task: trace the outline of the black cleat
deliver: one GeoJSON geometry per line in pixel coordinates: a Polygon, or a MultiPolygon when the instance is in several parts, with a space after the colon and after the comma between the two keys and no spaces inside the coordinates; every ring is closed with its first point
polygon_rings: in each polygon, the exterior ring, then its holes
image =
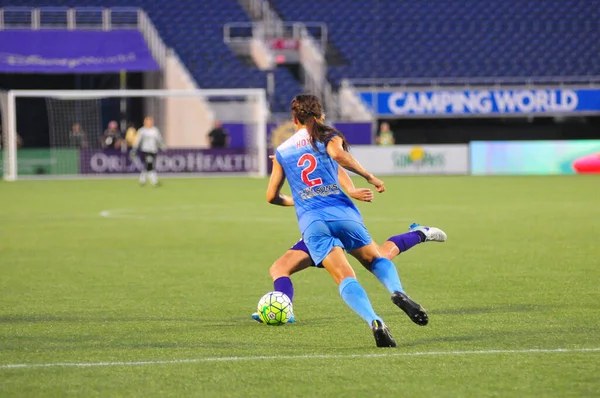
{"type": "Polygon", "coordinates": [[[375,339],[377,347],[396,347],[396,343],[394,339],[390,333],[388,328],[383,322],[378,320],[374,320],[372,324],[372,329],[375,339]]]}
{"type": "Polygon", "coordinates": [[[427,325],[429,321],[428,316],[423,307],[417,303],[404,293],[396,292],[392,295],[391,299],[394,304],[404,311],[413,322],[421,326],[427,325]]]}

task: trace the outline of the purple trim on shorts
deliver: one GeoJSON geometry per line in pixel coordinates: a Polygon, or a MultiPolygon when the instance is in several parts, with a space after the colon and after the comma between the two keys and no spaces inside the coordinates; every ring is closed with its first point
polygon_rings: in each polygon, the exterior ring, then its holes
{"type": "MultiPolygon", "coordinates": [[[[289,249],[292,250],[300,251],[304,252],[310,256],[310,253],[303,239],[300,240],[289,249]]],[[[317,264],[316,267],[321,268],[323,268],[322,264],[317,264]]],[[[313,266],[315,266],[314,264],[314,262],[313,261],[313,266]]]]}
{"type": "Polygon", "coordinates": [[[302,251],[310,255],[309,251],[303,239],[302,239],[292,246],[290,250],[293,250],[302,251]]]}

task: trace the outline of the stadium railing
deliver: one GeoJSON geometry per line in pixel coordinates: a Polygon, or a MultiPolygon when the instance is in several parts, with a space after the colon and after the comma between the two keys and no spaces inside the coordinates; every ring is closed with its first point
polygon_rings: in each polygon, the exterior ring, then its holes
{"type": "Polygon", "coordinates": [[[356,89],[374,89],[381,88],[386,89],[394,87],[398,88],[403,87],[441,87],[458,86],[462,87],[483,86],[487,87],[516,85],[521,87],[526,86],[530,87],[550,85],[554,86],[559,85],[596,85],[600,83],[600,76],[541,76],[539,77],[432,77],[410,78],[362,78],[342,79],[341,85],[355,88],[356,89]]]}

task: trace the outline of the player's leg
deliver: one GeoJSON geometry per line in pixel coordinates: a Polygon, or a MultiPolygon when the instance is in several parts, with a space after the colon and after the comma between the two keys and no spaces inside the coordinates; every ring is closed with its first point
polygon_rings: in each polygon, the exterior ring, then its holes
{"type": "Polygon", "coordinates": [[[340,239],[347,250],[375,275],[378,280],[385,286],[392,295],[392,301],[404,311],[410,318],[414,322],[420,325],[426,325],[428,322],[428,317],[424,309],[410,298],[404,291],[396,268],[392,262],[387,258],[381,256],[377,244],[373,242],[364,224],[354,221],[337,221],[332,223],[332,228],[336,236],[340,239]]]}
{"type": "MultiPolygon", "coordinates": [[[[294,289],[290,276],[297,272],[301,271],[314,265],[310,257],[308,250],[303,240],[300,240],[273,263],[270,269],[270,274],[273,281],[273,290],[282,292],[288,296],[293,303],[294,289]]],[[[252,319],[258,322],[262,322],[258,312],[252,313],[252,319]]],[[[295,317],[292,313],[288,323],[295,323],[295,317]]]]}
{"type": "Polygon", "coordinates": [[[375,276],[388,290],[392,294],[391,298],[393,303],[405,312],[414,323],[423,326],[427,325],[429,320],[425,309],[406,294],[402,286],[398,272],[393,263],[387,258],[381,256],[375,243],[371,242],[370,244],[352,250],[351,254],[363,264],[370,264],[369,269],[375,276]]]}
{"type": "Polygon", "coordinates": [[[429,241],[444,242],[447,240],[447,235],[441,229],[434,227],[424,227],[419,224],[413,223],[409,228],[409,232],[397,235],[391,237],[379,247],[380,254],[385,257],[391,260],[400,254],[407,251],[418,244],[429,241]]]}
{"type": "Polygon", "coordinates": [[[143,163],[142,168],[139,179],[139,183],[142,185],[146,185],[147,173],[148,166],[147,162],[147,158],[146,153],[142,152],[141,154],[140,152],[140,157],[143,163]]]}
{"type": "MultiPolygon", "coordinates": [[[[294,289],[290,276],[297,272],[301,271],[314,265],[305,242],[301,239],[296,244],[273,263],[270,269],[270,273],[274,283],[274,291],[279,291],[284,292],[293,302],[294,289]]],[[[427,241],[435,241],[442,242],[446,240],[446,234],[438,228],[432,227],[423,227],[418,224],[411,224],[409,232],[390,237],[383,245],[379,246],[379,251],[382,256],[391,260],[401,253],[404,252],[418,244],[427,241]],[[427,235],[421,230],[426,228],[427,235]]],[[[358,260],[371,272],[371,267],[372,259],[365,261],[358,260]]],[[[251,315],[254,320],[261,322],[260,318],[257,312],[251,315]]],[[[292,317],[289,322],[292,323],[296,320],[292,317]]],[[[378,272],[379,276],[383,273],[378,272]]]]}
{"type": "Polygon", "coordinates": [[[272,278],[274,286],[274,291],[279,291],[285,293],[293,302],[294,289],[291,281],[290,276],[297,272],[301,271],[314,265],[308,253],[308,248],[306,251],[294,248],[296,245],[285,253],[273,263],[270,269],[270,274],[272,278]]]}
{"type": "Polygon", "coordinates": [[[339,286],[339,294],[349,307],[368,323],[372,330],[378,347],[395,347],[396,343],[382,319],[376,314],[373,308],[365,290],[358,281],[353,270],[347,260],[345,253],[341,247],[336,245],[322,263],[327,270],[339,286]]]}
{"type": "Polygon", "coordinates": [[[375,312],[362,285],[357,281],[356,276],[346,257],[340,241],[333,236],[326,222],[316,221],[311,224],[304,232],[303,236],[312,258],[315,263],[321,263],[330,274],[339,287],[339,294],[349,307],[368,323],[371,327],[378,347],[395,347],[396,343],[382,320],[375,312]]]}
{"type": "Polygon", "coordinates": [[[155,169],[156,154],[152,153],[147,153],[146,156],[147,162],[146,160],[148,174],[150,181],[150,182],[153,186],[157,186],[158,184],[158,178],[157,173],[155,169]]]}

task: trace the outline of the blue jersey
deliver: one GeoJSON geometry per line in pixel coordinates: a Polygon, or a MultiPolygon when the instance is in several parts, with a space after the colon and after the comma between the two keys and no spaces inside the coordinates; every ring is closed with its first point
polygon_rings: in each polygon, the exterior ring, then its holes
{"type": "Polygon", "coordinates": [[[328,155],[325,144],[317,142],[317,150],[313,147],[307,129],[301,129],[277,148],[276,153],[277,160],[283,168],[291,188],[300,229],[302,233],[314,221],[318,220],[325,221],[333,221],[350,220],[362,223],[362,216],[350,198],[341,190],[338,179],[338,164],[328,155]]]}

